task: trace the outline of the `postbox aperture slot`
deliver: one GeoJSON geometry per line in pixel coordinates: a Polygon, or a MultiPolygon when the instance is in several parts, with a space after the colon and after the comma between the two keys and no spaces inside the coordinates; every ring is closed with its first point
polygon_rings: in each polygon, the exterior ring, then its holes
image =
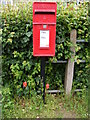
{"type": "Polygon", "coordinates": [[[35,10],[35,14],[55,14],[55,10],[35,10]]]}

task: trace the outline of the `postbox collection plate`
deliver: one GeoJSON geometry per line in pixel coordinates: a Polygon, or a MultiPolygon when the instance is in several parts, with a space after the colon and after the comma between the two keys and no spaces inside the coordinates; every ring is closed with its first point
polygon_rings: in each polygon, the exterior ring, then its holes
{"type": "Polygon", "coordinates": [[[44,48],[42,47],[46,48],[44,47],[49,47],[49,30],[40,30],[40,48],[44,48]]]}
{"type": "Polygon", "coordinates": [[[57,6],[56,2],[33,2],[33,56],[55,56],[55,46],[56,30],[56,14],[57,6]]]}

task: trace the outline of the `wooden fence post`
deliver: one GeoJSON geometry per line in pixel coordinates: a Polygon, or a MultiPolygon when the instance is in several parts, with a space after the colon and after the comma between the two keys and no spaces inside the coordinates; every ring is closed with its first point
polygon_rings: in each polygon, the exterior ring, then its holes
{"type": "MultiPolygon", "coordinates": [[[[71,50],[73,53],[73,54],[70,59],[68,59],[65,72],[65,77],[64,86],[65,92],[67,95],[71,93],[72,85],[73,80],[74,68],[74,61],[71,61],[72,57],[73,59],[75,55],[75,47],[73,46],[72,45],[71,50]]],[[[76,38],[77,34],[75,29],[73,29],[70,34],[70,40],[75,46],[76,42],[76,38]]]]}

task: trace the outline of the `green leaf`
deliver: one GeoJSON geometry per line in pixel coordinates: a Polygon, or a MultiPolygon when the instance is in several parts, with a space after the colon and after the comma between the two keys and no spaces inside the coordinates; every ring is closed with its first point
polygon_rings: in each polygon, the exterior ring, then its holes
{"type": "Polygon", "coordinates": [[[33,32],[28,32],[26,33],[27,37],[31,37],[32,33],[33,32]]]}
{"type": "Polygon", "coordinates": [[[29,41],[29,38],[28,37],[24,37],[23,39],[25,43],[29,41]]]}

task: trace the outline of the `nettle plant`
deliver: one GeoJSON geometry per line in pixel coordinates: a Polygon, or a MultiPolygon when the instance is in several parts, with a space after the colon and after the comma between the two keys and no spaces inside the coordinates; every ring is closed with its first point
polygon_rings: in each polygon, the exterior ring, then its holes
{"type": "MultiPolygon", "coordinates": [[[[28,3],[28,4],[23,3],[16,6],[11,6],[3,7],[2,12],[2,22],[1,20],[2,28],[2,65],[3,71],[2,75],[3,81],[3,86],[5,86],[8,84],[12,93],[20,96],[25,95],[33,96],[36,92],[38,90],[42,90],[40,80],[41,80],[40,75],[40,57],[33,57],[33,48],[32,41],[33,43],[32,24],[32,3],[28,3]],[[23,82],[27,82],[27,86],[23,88],[23,82]]],[[[72,53],[69,48],[73,45],[70,41],[70,33],[72,29],[76,29],[77,31],[77,39],[86,39],[84,40],[88,41],[88,4],[86,3],[79,5],[81,6],[74,7],[74,4],[71,4],[67,7],[63,7],[62,3],[58,3],[57,14],[56,38],[56,53],[55,57],[51,57],[46,59],[50,62],[46,65],[46,83],[49,84],[49,89],[63,89],[64,77],[64,73],[65,65],[54,65],[50,63],[53,61],[62,60],[66,60],[71,57],[72,53]]],[[[88,62],[88,49],[87,45],[83,44],[79,44],[77,45],[76,46],[76,54],[75,59],[84,59],[88,62]]],[[[82,84],[80,87],[88,83],[82,82],[82,84]]],[[[75,72],[76,78],[79,77],[77,72],[76,74],[75,72]]],[[[84,72],[82,68],[81,68],[83,72],[84,72]]]]}

